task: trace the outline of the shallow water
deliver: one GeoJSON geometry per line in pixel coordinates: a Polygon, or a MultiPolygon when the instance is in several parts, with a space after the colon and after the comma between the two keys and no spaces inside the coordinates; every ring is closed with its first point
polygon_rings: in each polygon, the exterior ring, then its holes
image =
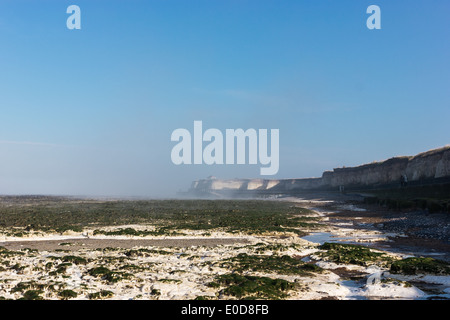
{"type": "Polygon", "coordinates": [[[347,242],[344,240],[351,240],[354,238],[350,237],[340,237],[333,234],[329,232],[320,232],[316,233],[312,233],[306,236],[302,237],[302,239],[312,242],[317,243],[321,245],[325,243],[326,242],[347,242]]]}
{"type": "MultiPolygon", "coordinates": [[[[412,281],[412,284],[419,289],[422,290],[425,295],[421,297],[412,298],[406,298],[407,299],[417,299],[421,300],[434,299],[450,299],[449,289],[448,285],[430,283],[419,281],[412,281]]],[[[391,297],[381,296],[383,297],[369,296],[363,294],[364,283],[359,280],[342,280],[341,285],[349,290],[349,295],[345,298],[357,300],[382,300],[386,299],[395,300],[406,300],[405,297],[391,297]]],[[[322,245],[327,242],[354,244],[362,244],[355,241],[358,237],[350,237],[338,236],[330,232],[319,232],[313,233],[303,237],[302,239],[322,245]]],[[[439,252],[423,252],[404,250],[407,248],[393,248],[385,244],[382,248],[375,242],[363,244],[371,247],[387,251],[395,252],[413,256],[431,256],[439,259],[446,260],[447,254],[439,252]]],[[[310,261],[310,257],[306,257],[301,260],[306,263],[310,261]]]]}

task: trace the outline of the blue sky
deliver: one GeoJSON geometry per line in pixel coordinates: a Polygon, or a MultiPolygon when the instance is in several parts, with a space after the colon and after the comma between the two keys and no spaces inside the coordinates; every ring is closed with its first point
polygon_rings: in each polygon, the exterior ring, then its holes
{"type": "Polygon", "coordinates": [[[357,165],[398,155],[411,155],[450,143],[450,61],[449,26],[450,2],[445,0],[425,1],[366,1],[236,0],[62,1],[0,0],[0,193],[150,196],[169,196],[189,187],[191,180],[213,175],[223,178],[258,177],[260,165],[209,165],[174,166],[170,159],[172,131],[178,128],[193,129],[193,120],[202,120],[204,128],[276,128],[280,130],[280,170],[274,178],[312,177],[336,167],[357,165]],[[372,3],[381,7],[381,30],[368,30],[366,8],[372,3]],[[68,30],[66,7],[76,3],[81,9],[81,30],[68,30]]]}

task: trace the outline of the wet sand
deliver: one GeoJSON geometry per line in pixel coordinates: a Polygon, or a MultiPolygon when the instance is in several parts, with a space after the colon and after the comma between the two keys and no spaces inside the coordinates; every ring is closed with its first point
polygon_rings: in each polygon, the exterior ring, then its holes
{"type": "Polygon", "coordinates": [[[219,238],[177,239],[95,239],[91,238],[81,239],[76,239],[29,241],[20,241],[0,242],[0,246],[10,250],[17,250],[26,248],[39,250],[40,251],[54,251],[59,249],[71,251],[76,251],[82,249],[122,248],[126,249],[136,247],[154,246],[155,247],[181,247],[204,246],[209,246],[225,245],[237,243],[249,243],[249,240],[244,238],[219,238]]]}

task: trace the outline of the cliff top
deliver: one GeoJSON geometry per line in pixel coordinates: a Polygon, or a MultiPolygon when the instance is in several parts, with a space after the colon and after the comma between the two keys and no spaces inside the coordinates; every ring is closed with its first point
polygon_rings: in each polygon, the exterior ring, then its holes
{"type": "Polygon", "coordinates": [[[443,153],[450,150],[450,145],[446,145],[446,146],[440,148],[434,149],[420,153],[415,156],[411,157],[414,158],[423,158],[428,156],[432,156],[441,153],[443,153]]]}
{"type": "Polygon", "coordinates": [[[375,161],[371,163],[361,165],[353,167],[334,168],[333,171],[326,171],[323,173],[329,172],[348,171],[359,170],[367,168],[388,165],[393,165],[397,164],[406,163],[414,159],[424,158],[440,154],[450,150],[450,144],[440,148],[434,149],[420,153],[414,156],[398,156],[390,158],[386,160],[380,161],[375,161]]]}

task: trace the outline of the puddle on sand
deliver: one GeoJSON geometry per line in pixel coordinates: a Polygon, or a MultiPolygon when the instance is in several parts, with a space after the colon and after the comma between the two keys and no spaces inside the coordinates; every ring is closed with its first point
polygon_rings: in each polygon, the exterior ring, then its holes
{"type": "Polygon", "coordinates": [[[350,237],[339,237],[331,233],[327,232],[320,232],[316,233],[312,233],[306,236],[302,237],[302,239],[312,242],[317,243],[321,245],[325,243],[326,242],[345,242],[345,240],[350,240],[354,238],[350,237]]]}
{"type": "Polygon", "coordinates": [[[379,241],[383,240],[383,235],[371,235],[349,236],[339,236],[335,234],[328,232],[319,232],[317,233],[312,233],[306,236],[302,237],[302,239],[322,245],[323,243],[328,242],[340,243],[361,245],[372,246],[379,241]]]}

